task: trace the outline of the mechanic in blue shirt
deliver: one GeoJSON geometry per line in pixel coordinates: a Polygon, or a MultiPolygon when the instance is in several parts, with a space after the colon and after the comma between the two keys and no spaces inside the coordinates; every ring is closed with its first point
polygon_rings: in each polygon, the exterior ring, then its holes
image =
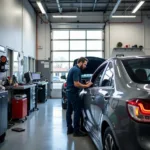
{"type": "Polygon", "coordinates": [[[78,59],[77,64],[78,65],[73,66],[69,71],[67,78],[67,98],[68,96],[67,109],[66,116],[68,131],[67,129],[67,134],[72,134],[73,132],[73,135],[78,137],[87,135],[81,131],[80,130],[80,120],[82,108],[82,101],[81,101],[79,96],[79,92],[81,88],[87,88],[91,86],[92,84],[92,82],[88,82],[87,84],[82,84],[81,81],[81,70],[85,69],[87,65],[88,61],[86,58],[82,57],[78,59]],[[74,110],[74,117],[73,128],[72,125],[72,113],[74,110]]]}

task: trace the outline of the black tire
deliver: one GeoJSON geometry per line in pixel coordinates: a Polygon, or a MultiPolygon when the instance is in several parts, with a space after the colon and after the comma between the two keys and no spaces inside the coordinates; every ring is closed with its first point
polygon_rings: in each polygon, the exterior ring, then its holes
{"type": "Polygon", "coordinates": [[[110,127],[107,127],[104,133],[103,140],[103,150],[118,150],[115,139],[111,130],[110,127]]]}
{"type": "Polygon", "coordinates": [[[62,101],[62,107],[63,109],[67,109],[66,103],[65,105],[62,101]]]}
{"type": "Polygon", "coordinates": [[[67,109],[67,104],[63,103],[64,99],[63,95],[62,98],[62,109],[67,109]]]}
{"type": "Polygon", "coordinates": [[[0,143],[3,143],[5,140],[6,133],[5,133],[1,135],[0,138],[0,143]]]}

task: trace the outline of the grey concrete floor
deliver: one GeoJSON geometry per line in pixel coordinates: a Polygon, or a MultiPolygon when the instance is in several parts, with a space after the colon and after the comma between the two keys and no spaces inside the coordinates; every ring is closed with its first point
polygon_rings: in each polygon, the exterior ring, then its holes
{"type": "Polygon", "coordinates": [[[96,149],[93,143],[90,138],[91,137],[74,137],[71,135],[67,136],[66,132],[67,130],[66,126],[65,113],[66,111],[61,109],[61,100],[54,99],[56,100],[49,100],[44,104],[42,104],[38,105],[40,111],[34,112],[28,117],[28,120],[24,123],[17,124],[12,127],[21,127],[26,129],[25,132],[18,133],[10,130],[7,131],[7,134],[5,142],[1,145],[0,146],[0,150],[85,150],[96,150],[96,149]]]}

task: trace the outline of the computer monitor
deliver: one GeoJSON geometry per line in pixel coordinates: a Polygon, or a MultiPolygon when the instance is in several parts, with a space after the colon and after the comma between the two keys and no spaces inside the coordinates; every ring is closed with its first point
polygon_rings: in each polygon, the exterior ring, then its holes
{"type": "Polygon", "coordinates": [[[33,73],[32,72],[32,77],[33,81],[39,81],[41,78],[41,74],[37,72],[33,73]]]}
{"type": "Polygon", "coordinates": [[[32,83],[32,79],[33,81],[31,74],[31,72],[26,72],[25,74],[24,72],[24,77],[26,81],[26,83],[32,83]]]}

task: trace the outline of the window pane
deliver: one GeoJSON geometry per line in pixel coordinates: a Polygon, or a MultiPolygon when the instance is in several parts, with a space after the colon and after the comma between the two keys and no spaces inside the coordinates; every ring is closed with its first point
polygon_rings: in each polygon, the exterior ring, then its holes
{"type": "Polygon", "coordinates": [[[70,68],[74,67],[73,66],[73,62],[70,62],[70,68]]]}
{"type": "Polygon", "coordinates": [[[103,31],[87,31],[87,39],[103,39],[103,31]]]}
{"type": "Polygon", "coordinates": [[[100,41],[89,41],[91,40],[87,41],[87,50],[103,50],[103,41],[99,40],[100,41]]]}
{"type": "Polygon", "coordinates": [[[14,55],[14,59],[13,57],[14,61],[18,61],[18,55],[19,53],[14,51],[13,53],[14,55]]]}
{"type": "Polygon", "coordinates": [[[55,72],[52,74],[52,78],[51,81],[53,82],[52,85],[52,89],[61,89],[62,88],[62,84],[67,81],[65,79],[61,79],[61,76],[64,75],[67,77],[68,73],[69,72],[55,72]]]}
{"type": "Polygon", "coordinates": [[[112,79],[114,71],[111,63],[110,63],[106,70],[106,73],[105,71],[104,76],[101,83],[101,86],[112,86],[113,84],[113,79],[112,79]]]}
{"type": "Polygon", "coordinates": [[[55,71],[60,71],[58,72],[63,71],[68,71],[69,69],[69,63],[63,62],[65,63],[61,62],[53,62],[52,65],[52,70],[55,71]]]}
{"type": "Polygon", "coordinates": [[[69,52],[54,52],[52,53],[53,57],[53,61],[69,61],[69,52]]]}
{"type": "Polygon", "coordinates": [[[52,89],[61,89],[62,88],[62,84],[64,83],[60,82],[62,83],[59,82],[57,83],[53,83],[52,85],[52,89]]]}
{"type": "Polygon", "coordinates": [[[52,81],[55,82],[65,82],[66,80],[65,79],[61,79],[61,76],[66,76],[67,78],[68,72],[54,72],[52,75],[52,81]]]}
{"type": "Polygon", "coordinates": [[[13,65],[13,72],[18,72],[19,71],[18,68],[19,70],[18,66],[18,62],[14,62],[13,65]]]}
{"type": "Polygon", "coordinates": [[[70,39],[85,39],[85,31],[70,31],[70,39]]]}
{"type": "Polygon", "coordinates": [[[85,52],[70,52],[70,61],[74,61],[76,59],[81,57],[85,57],[85,52]]]}
{"type": "Polygon", "coordinates": [[[70,41],[70,50],[85,50],[85,41],[70,41]]]}
{"type": "Polygon", "coordinates": [[[53,39],[69,39],[69,31],[53,31],[53,39]]]}
{"type": "Polygon", "coordinates": [[[53,41],[53,50],[69,50],[69,41],[53,41]]]}
{"type": "Polygon", "coordinates": [[[28,65],[27,67],[28,63],[28,58],[24,56],[23,71],[24,73],[28,71],[28,65]]]}
{"type": "Polygon", "coordinates": [[[90,56],[103,58],[103,52],[87,52],[87,56],[90,56]]]}

